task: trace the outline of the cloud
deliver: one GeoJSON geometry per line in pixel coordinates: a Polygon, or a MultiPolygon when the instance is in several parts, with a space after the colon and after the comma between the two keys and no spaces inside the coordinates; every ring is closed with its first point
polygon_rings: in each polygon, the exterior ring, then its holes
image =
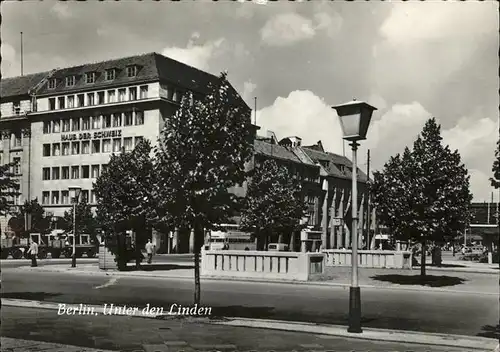
{"type": "Polygon", "coordinates": [[[62,2],[58,2],[51,8],[51,12],[61,19],[68,19],[72,17],[73,17],[73,15],[68,4],[62,2]]]}
{"type": "Polygon", "coordinates": [[[16,66],[19,63],[16,59],[16,52],[14,48],[9,44],[4,41],[0,47],[1,51],[1,71],[2,77],[9,77],[16,76],[20,75],[20,72],[16,66]]]}
{"type": "Polygon", "coordinates": [[[268,20],[260,32],[262,41],[270,46],[287,46],[304,40],[311,39],[315,34],[314,26],[312,21],[300,15],[293,13],[283,13],[275,16],[268,20]]]}
{"type": "Polygon", "coordinates": [[[248,103],[251,99],[252,98],[252,94],[255,90],[257,86],[256,84],[252,83],[252,81],[245,81],[243,87],[243,91],[242,96],[244,100],[248,103]]]}
{"type": "Polygon", "coordinates": [[[202,70],[209,70],[209,63],[212,58],[220,53],[225,38],[220,38],[214,41],[208,41],[203,44],[199,44],[195,43],[199,40],[200,36],[199,32],[194,32],[190,40],[185,48],[175,47],[168,47],[162,50],[162,54],[171,58],[202,70]]]}
{"type": "Polygon", "coordinates": [[[493,192],[493,198],[494,202],[499,202],[499,192],[492,187],[489,178],[491,177],[491,173],[484,173],[483,171],[475,169],[469,169],[470,181],[470,188],[472,192],[473,196],[473,202],[480,202],[491,201],[491,195],[493,192]]]}
{"type": "Polygon", "coordinates": [[[319,12],[314,15],[315,21],[317,23],[315,29],[320,31],[322,30],[326,32],[328,36],[333,37],[338,34],[342,26],[343,19],[336,13],[330,14],[326,12],[319,12]]]}

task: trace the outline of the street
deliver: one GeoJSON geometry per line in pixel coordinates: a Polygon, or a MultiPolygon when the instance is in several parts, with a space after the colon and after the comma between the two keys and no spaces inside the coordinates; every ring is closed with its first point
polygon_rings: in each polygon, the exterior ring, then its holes
{"type": "MultiPolygon", "coordinates": [[[[399,290],[379,287],[381,288],[363,288],[361,292],[362,302],[363,325],[367,327],[477,336],[481,336],[489,326],[496,326],[498,322],[498,296],[489,294],[410,290],[399,290]]],[[[153,306],[161,306],[168,310],[171,304],[191,305],[193,301],[193,279],[142,278],[132,277],[121,278],[85,275],[75,275],[68,273],[33,272],[11,269],[2,271],[2,297],[77,304],[81,303],[98,305],[108,303],[133,305],[142,307],[149,303],[153,306]]],[[[202,305],[213,307],[213,315],[303,321],[343,325],[347,325],[348,305],[348,288],[250,282],[208,281],[202,280],[202,305]]]]}

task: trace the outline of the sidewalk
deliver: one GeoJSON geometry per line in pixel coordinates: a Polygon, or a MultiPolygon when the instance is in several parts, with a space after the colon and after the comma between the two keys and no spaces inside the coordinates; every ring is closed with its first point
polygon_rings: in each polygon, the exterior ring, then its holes
{"type": "MultiPolygon", "coordinates": [[[[59,344],[77,344],[87,348],[82,350],[66,348],[57,351],[78,352],[82,351],[97,352],[91,348],[110,351],[114,350],[144,352],[185,351],[312,351],[406,351],[491,351],[498,345],[495,339],[376,329],[365,329],[359,334],[348,334],[345,326],[339,326],[247,319],[214,319],[189,316],[172,316],[161,319],[146,319],[129,316],[87,315],[58,315],[54,309],[19,308],[9,306],[2,309],[5,322],[2,327],[2,334],[14,339],[48,341],[59,344]],[[33,325],[33,317],[36,317],[36,326],[33,325]]],[[[7,339],[1,346],[9,348],[16,340],[7,339]]]]}
{"type": "MultiPolygon", "coordinates": [[[[487,275],[470,272],[446,270],[447,273],[434,271],[428,271],[428,277],[438,280],[425,286],[418,283],[420,269],[411,270],[359,268],[358,274],[360,287],[373,288],[387,288],[405,290],[422,290],[475,293],[497,295],[499,294],[498,277],[498,272],[493,275],[487,275]]],[[[184,263],[172,264],[172,270],[148,270],[148,265],[143,265],[144,270],[138,271],[104,271],[99,269],[96,263],[79,265],[75,268],[71,268],[66,265],[50,265],[33,268],[27,266],[16,269],[39,272],[48,272],[71,273],[82,275],[91,275],[121,277],[132,277],[194,280],[194,271],[191,265],[184,263]]],[[[327,267],[323,279],[318,281],[269,280],[263,279],[202,277],[202,281],[221,281],[266,282],[280,284],[315,285],[320,286],[349,286],[351,278],[351,267],[327,267]]]]}

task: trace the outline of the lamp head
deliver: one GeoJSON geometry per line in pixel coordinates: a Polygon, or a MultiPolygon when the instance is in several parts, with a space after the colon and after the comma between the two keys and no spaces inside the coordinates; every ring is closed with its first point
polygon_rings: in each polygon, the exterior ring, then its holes
{"type": "Polygon", "coordinates": [[[344,135],[343,139],[350,141],[357,141],[366,139],[366,136],[373,112],[377,109],[365,102],[354,100],[350,102],[332,107],[337,113],[339,117],[342,130],[344,135]]]}

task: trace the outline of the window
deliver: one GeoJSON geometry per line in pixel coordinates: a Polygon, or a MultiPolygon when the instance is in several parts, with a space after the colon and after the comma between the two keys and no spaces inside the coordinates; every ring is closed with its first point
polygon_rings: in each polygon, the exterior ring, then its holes
{"type": "Polygon", "coordinates": [[[98,153],[100,153],[100,140],[93,140],[92,143],[92,152],[93,154],[98,153]]]}
{"type": "Polygon", "coordinates": [[[46,157],[51,156],[51,148],[50,144],[44,144],[43,147],[43,156],[46,157]]]}
{"type": "Polygon", "coordinates": [[[82,120],[82,130],[89,130],[90,128],[90,117],[83,117],[82,120]]]}
{"type": "Polygon", "coordinates": [[[85,97],[84,99],[84,94],[81,94],[77,95],[78,105],[76,106],[80,107],[83,107],[84,105],[85,97]]]}
{"type": "Polygon", "coordinates": [[[55,89],[57,84],[57,80],[55,79],[51,79],[50,81],[49,79],[48,88],[51,89],[55,89]]]}
{"type": "Polygon", "coordinates": [[[75,76],[70,76],[66,77],[66,86],[74,86],[75,84],[75,76]]]}
{"type": "Polygon", "coordinates": [[[173,100],[176,102],[181,102],[182,96],[183,93],[181,91],[177,90],[174,91],[173,100]]]}
{"type": "Polygon", "coordinates": [[[89,191],[87,190],[82,190],[81,194],[82,198],[83,201],[88,202],[89,198],[89,191]]]}
{"type": "Polygon", "coordinates": [[[69,167],[67,166],[63,167],[62,168],[62,177],[60,178],[65,179],[69,179],[69,167]]]}
{"type": "Polygon", "coordinates": [[[49,110],[55,110],[56,108],[56,103],[55,98],[49,98],[49,110]]]}
{"type": "Polygon", "coordinates": [[[73,118],[72,121],[72,131],[79,131],[80,129],[80,118],[73,118]]]}
{"type": "Polygon", "coordinates": [[[87,96],[87,100],[88,104],[87,105],[91,106],[95,105],[95,94],[93,93],[88,93],[87,96]]]}
{"type": "Polygon", "coordinates": [[[106,70],[106,80],[114,80],[115,78],[115,70],[113,69],[108,69],[110,70],[106,70]]]}
{"type": "Polygon", "coordinates": [[[135,125],[143,125],[144,123],[144,112],[142,111],[136,111],[135,116],[135,125]]]}
{"type": "Polygon", "coordinates": [[[166,87],[167,91],[167,99],[169,100],[173,100],[174,92],[174,88],[170,86],[168,86],[166,87]]]}
{"type": "Polygon", "coordinates": [[[69,119],[65,119],[63,120],[62,121],[62,132],[69,132],[70,130],[70,121],[69,119]]]}
{"type": "Polygon", "coordinates": [[[14,165],[13,169],[13,173],[16,175],[22,174],[21,173],[21,158],[17,157],[14,157],[13,160],[14,165]]]}
{"type": "Polygon", "coordinates": [[[13,139],[12,140],[12,147],[15,148],[21,147],[22,143],[21,134],[20,132],[15,132],[17,133],[12,134],[13,139]]]}
{"type": "Polygon", "coordinates": [[[108,153],[111,152],[111,140],[109,139],[105,139],[101,142],[103,142],[103,148],[102,152],[104,153],[108,153]]]}
{"type": "Polygon", "coordinates": [[[72,142],[72,155],[76,155],[80,154],[80,143],[78,142],[72,142]]]}
{"type": "Polygon", "coordinates": [[[103,128],[110,128],[112,126],[111,121],[111,115],[104,115],[103,118],[103,128]]]}
{"type": "Polygon", "coordinates": [[[129,88],[129,100],[136,100],[137,98],[137,87],[133,87],[129,88]]]}
{"type": "Polygon", "coordinates": [[[113,152],[120,152],[121,148],[121,139],[113,139],[113,152]]]}
{"type": "Polygon", "coordinates": [[[131,112],[125,112],[124,115],[124,126],[129,126],[133,124],[133,117],[131,112]]]}
{"type": "Polygon", "coordinates": [[[98,92],[97,94],[98,98],[98,100],[97,104],[100,105],[105,103],[105,93],[103,90],[102,92],[98,92]]]}
{"type": "Polygon", "coordinates": [[[90,202],[91,204],[95,204],[96,202],[96,195],[94,190],[91,190],[90,195],[90,202]]]}
{"type": "Polygon", "coordinates": [[[108,165],[107,164],[103,164],[102,166],[101,164],[101,174],[106,172],[108,168],[108,165]]]}
{"type": "Polygon", "coordinates": [[[20,113],[20,108],[21,110],[20,103],[21,102],[14,102],[13,105],[13,112],[15,115],[19,115],[20,113]]]}
{"type": "Polygon", "coordinates": [[[121,127],[122,124],[121,113],[117,113],[113,114],[113,127],[121,127]]]}
{"type": "Polygon", "coordinates": [[[89,166],[87,165],[83,166],[82,167],[82,178],[84,178],[85,179],[90,177],[90,173],[89,166]]]}
{"type": "Polygon", "coordinates": [[[71,175],[72,179],[78,179],[79,177],[79,166],[72,166],[71,169],[71,175]]]}
{"type": "Polygon", "coordinates": [[[90,141],[82,141],[82,154],[89,154],[90,152],[90,141]]]}
{"type": "Polygon", "coordinates": [[[92,129],[99,129],[100,127],[100,116],[93,116],[92,119],[92,129]]]}
{"type": "Polygon", "coordinates": [[[116,96],[115,94],[115,90],[109,90],[108,93],[108,103],[113,103],[117,100],[115,100],[116,96]]]}
{"type": "Polygon", "coordinates": [[[69,204],[69,191],[63,191],[61,192],[62,204],[69,204]]]}
{"type": "Polygon", "coordinates": [[[69,96],[67,97],[68,103],[68,108],[74,108],[75,106],[75,100],[74,96],[69,96]]]}
{"type": "Polygon", "coordinates": [[[62,143],[62,155],[65,156],[69,155],[70,153],[70,146],[69,142],[64,142],[66,143],[62,143]]]}
{"type": "Polygon", "coordinates": [[[52,191],[52,204],[59,204],[59,191],[52,191]]]}
{"type": "Polygon", "coordinates": [[[118,92],[118,102],[122,102],[125,101],[126,89],[119,89],[118,92]]]}
{"type": "Polygon", "coordinates": [[[49,121],[44,121],[43,126],[43,133],[46,134],[50,134],[51,132],[51,122],[49,121]]]}
{"type": "Polygon", "coordinates": [[[42,204],[49,204],[50,193],[47,191],[43,191],[42,194],[42,204]]]}
{"type": "Polygon", "coordinates": [[[133,142],[132,137],[128,137],[124,138],[124,145],[125,151],[131,151],[133,148],[133,142]]]}
{"type": "Polygon", "coordinates": [[[58,100],[58,106],[59,104],[58,108],[61,109],[65,109],[65,97],[59,97],[58,100]]]}
{"type": "Polygon", "coordinates": [[[91,84],[91,83],[95,83],[95,76],[96,78],[95,72],[89,72],[87,73],[86,74],[86,83],[91,84]]]}
{"type": "Polygon", "coordinates": [[[60,168],[58,167],[53,167],[52,170],[52,180],[59,180],[60,178],[60,168]]]}
{"type": "Polygon", "coordinates": [[[148,97],[148,86],[141,86],[140,89],[140,99],[147,99],[148,97]]]}
{"type": "Polygon", "coordinates": [[[92,165],[92,169],[91,170],[92,174],[92,178],[98,178],[99,176],[99,165],[92,165]]]}
{"type": "Polygon", "coordinates": [[[135,146],[137,146],[143,139],[143,137],[142,136],[138,136],[136,137],[135,138],[135,146]]]}
{"type": "Polygon", "coordinates": [[[59,133],[60,131],[60,120],[57,120],[53,121],[53,133],[59,133]]]}
{"type": "Polygon", "coordinates": [[[54,143],[52,146],[52,155],[55,156],[60,156],[60,144],[58,143],[54,143]]]}
{"type": "Polygon", "coordinates": [[[43,180],[50,180],[50,168],[46,167],[47,168],[43,168],[42,179],[43,180]]]}
{"type": "Polygon", "coordinates": [[[135,66],[131,66],[127,67],[127,76],[130,77],[135,77],[137,74],[137,66],[133,65],[135,66]]]}

